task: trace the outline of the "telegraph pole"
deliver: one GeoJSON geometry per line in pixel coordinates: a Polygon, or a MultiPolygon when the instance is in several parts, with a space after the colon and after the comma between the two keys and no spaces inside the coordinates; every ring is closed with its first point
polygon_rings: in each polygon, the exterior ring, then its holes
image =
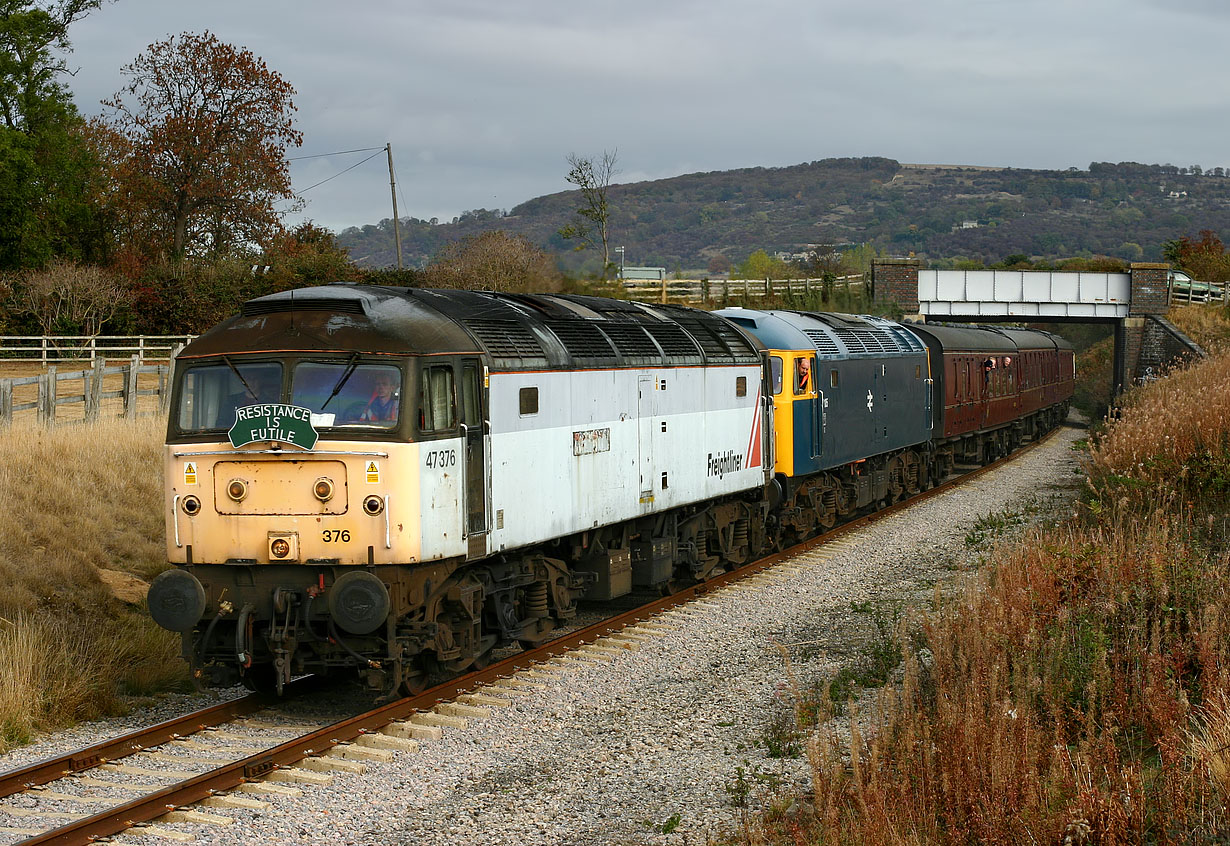
{"type": "Polygon", "coordinates": [[[391,143],[386,143],[386,150],[388,162],[392,200],[393,220],[396,247],[397,261],[397,268],[400,272],[403,269],[402,250],[400,239],[396,189],[391,148],[391,143]]]}

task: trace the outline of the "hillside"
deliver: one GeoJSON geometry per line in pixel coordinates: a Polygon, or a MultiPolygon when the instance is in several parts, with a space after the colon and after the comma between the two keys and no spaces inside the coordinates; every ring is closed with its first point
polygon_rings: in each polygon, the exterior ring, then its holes
{"type": "MultiPolygon", "coordinates": [[[[840,158],[777,168],[755,168],[684,175],[668,179],[611,186],[612,244],[626,246],[629,264],[663,265],[671,269],[704,267],[719,252],[736,263],[755,250],[796,252],[806,244],[871,243],[894,254],[913,254],[931,260],[973,259],[991,263],[1013,254],[1052,259],[1092,253],[1132,260],[1159,260],[1161,243],[1205,229],[1230,231],[1230,172],[1132,163],[1094,163],[1086,170],[1055,171],[905,164],[887,158],[840,158]]],[[[409,219],[400,227],[407,263],[422,266],[445,243],[497,227],[524,236],[557,254],[569,270],[595,270],[598,264],[593,252],[578,253],[557,234],[579,204],[579,191],[534,198],[508,211],[475,209],[446,224],[409,219]]],[[[345,229],[337,238],[359,264],[380,267],[395,263],[391,221],[345,229]]]]}

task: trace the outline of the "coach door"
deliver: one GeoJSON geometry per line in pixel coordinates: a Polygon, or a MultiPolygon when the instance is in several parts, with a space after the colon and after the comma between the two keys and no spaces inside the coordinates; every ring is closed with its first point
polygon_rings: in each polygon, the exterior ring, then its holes
{"type": "Polygon", "coordinates": [[[460,382],[458,394],[462,436],[464,444],[464,517],[465,535],[468,540],[468,558],[477,558],[487,555],[487,508],[486,435],[487,423],[484,369],[480,359],[462,359],[460,367],[460,382]]]}

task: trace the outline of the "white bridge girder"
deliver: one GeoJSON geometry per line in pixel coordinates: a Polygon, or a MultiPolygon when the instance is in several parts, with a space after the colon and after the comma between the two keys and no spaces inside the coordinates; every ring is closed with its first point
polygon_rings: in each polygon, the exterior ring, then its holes
{"type": "Polygon", "coordinates": [[[1130,310],[1131,276],[1127,273],[1013,271],[1009,270],[918,270],[919,310],[923,315],[940,317],[956,315],[969,316],[1040,318],[1051,317],[1126,318],[1130,310]]]}

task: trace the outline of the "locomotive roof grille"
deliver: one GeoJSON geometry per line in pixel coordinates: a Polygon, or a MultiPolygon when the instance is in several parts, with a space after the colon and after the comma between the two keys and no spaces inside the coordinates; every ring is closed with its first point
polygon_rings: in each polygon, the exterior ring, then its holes
{"type": "Polygon", "coordinates": [[[698,360],[701,358],[701,351],[694,338],[677,325],[673,323],[647,323],[642,326],[654,339],[669,358],[686,358],[698,360]]]}
{"type": "Polygon", "coordinates": [[[597,329],[593,322],[578,320],[549,320],[544,324],[560,341],[569,354],[578,362],[608,361],[615,358],[616,353],[607,337],[597,329]]]}
{"type": "Polygon", "coordinates": [[[830,335],[822,330],[805,328],[802,331],[815,345],[819,354],[824,355],[840,355],[842,351],[830,335]]]}
{"type": "Polygon", "coordinates": [[[905,349],[890,335],[879,330],[833,326],[832,330],[835,336],[845,344],[849,352],[870,354],[909,351],[905,349]]]}
{"type": "Polygon", "coordinates": [[[300,311],[314,311],[365,314],[363,301],[356,298],[322,298],[301,297],[282,299],[259,299],[244,302],[241,308],[242,316],[251,316],[300,311]]]}
{"type": "Polygon", "coordinates": [[[662,353],[651,337],[647,334],[640,324],[608,321],[598,324],[603,332],[612,342],[623,357],[661,360],[662,353]]]}
{"type": "Polygon", "coordinates": [[[546,355],[537,339],[525,325],[514,320],[486,319],[470,319],[465,323],[500,364],[524,365],[534,363],[545,365],[547,361],[546,355]]]}

